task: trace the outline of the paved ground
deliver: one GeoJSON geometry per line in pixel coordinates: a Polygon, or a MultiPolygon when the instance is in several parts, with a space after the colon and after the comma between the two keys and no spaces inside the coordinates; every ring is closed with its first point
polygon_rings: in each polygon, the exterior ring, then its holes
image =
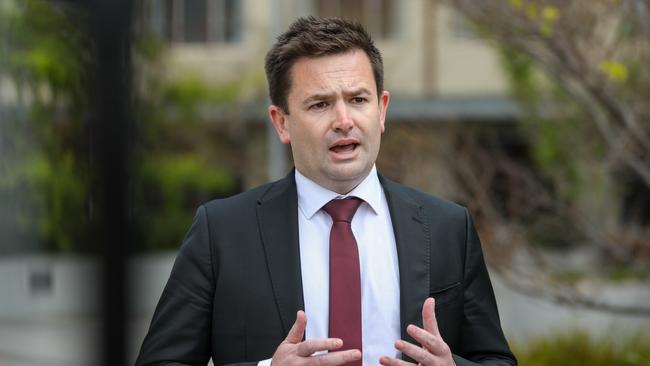
{"type": "MultiPolygon", "coordinates": [[[[0,366],[88,366],[99,365],[99,349],[100,319],[86,316],[71,317],[41,317],[26,319],[0,319],[0,366]]],[[[128,364],[133,364],[148,325],[150,315],[146,314],[147,319],[143,316],[131,319],[128,325],[129,335],[127,344],[128,348],[128,364]]]]}
{"type": "Polygon", "coordinates": [[[0,365],[5,366],[87,366],[98,364],[92,359],[97,355],[97,338],[98,322],[93,319],[63,317],[59,318],[2,319],[0,319],[0,365]]]}

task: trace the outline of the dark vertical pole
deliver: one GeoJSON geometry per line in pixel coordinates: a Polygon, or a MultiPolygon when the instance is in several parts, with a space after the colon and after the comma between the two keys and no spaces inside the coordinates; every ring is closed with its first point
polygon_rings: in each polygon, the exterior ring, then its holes
{"type": "Polygon", "coordinates": [[[94,169],[93,200],[93,222],[96,233],[94,237],[99,241],[102,258],[103,312],[102,351],[102,364],[114,366],[126,364],[126,293],[125,289],[126,269],[125,263],[129,246],[129,227],[127,192],[129,177],[128,170],[130,143],[131,69],[130,44],[132,9],[131,0],[91,0],[88,2],[90,15],[90,27],[94,40],[94,107],[90,124],[91,156],[94,169]]]}

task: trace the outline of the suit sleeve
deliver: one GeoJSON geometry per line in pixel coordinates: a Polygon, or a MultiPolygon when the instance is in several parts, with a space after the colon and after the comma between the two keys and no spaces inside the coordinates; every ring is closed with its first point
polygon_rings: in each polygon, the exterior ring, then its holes
{"type": "Polygon", "coordinates": [[[466,223],[466,245],[464,279],[464,296],[462,334],[463,341],[461,347],[456,353],[464,356],[454,355],[454,360],[458,366],[488,365],[493,366],[517,365],[517,361],[509,348],[501,327],[496,302],[481,248],[481,244],[468,212],[465,209],[466,223]]]}
{"type": "Polygon", "coordinates": [[[184,240],[156,309],[149,329],[141,348],[136,365],[206,365],[210,357],[211,324],[214,287],[214,275],[206,210],[202,205],[197,211],[193,223],[184,240]]]}

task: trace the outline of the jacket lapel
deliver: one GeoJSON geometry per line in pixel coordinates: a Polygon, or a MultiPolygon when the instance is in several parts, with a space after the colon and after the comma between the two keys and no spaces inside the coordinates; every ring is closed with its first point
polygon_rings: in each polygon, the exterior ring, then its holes
{"type": "Polygon", "coordinates": [[[286,335],[295,320],[296,311],[304,308],[299,250],[297,204],[297,194],[293,170],[288,176],[272,185],[258,200],[257,217],[271,281],[276,303],[283,326],[283,330],[286,335]]]}
{"type": "Polygon", "coordinates": [[[429,294],[430,270],[430,234],[425,215],[420,204],[411,198],[403,187],[384,178],[380,175],[379,177],[385,192],[393,226],[397,249],[400,280],[400,305],[401,335],[404,340],[414,341],[406,332],[406,325],[411,324],[422,325],[421,310],[424,301],[429,294]]]}

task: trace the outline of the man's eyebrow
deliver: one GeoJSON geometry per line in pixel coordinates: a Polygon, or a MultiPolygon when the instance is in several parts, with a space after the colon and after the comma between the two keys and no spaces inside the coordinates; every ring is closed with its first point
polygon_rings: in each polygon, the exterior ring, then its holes
{"type": "Polygon", "coordinates": [[[322,93],[318,94],[313,94],[303,100],[302,104],[308,104],[314,101],[318,101],[331,99],[336,94],[332,93],[322,93]]]}
{"type": "Polygon", "coordinates": [[[354,96],[364,94],[372,94],[370,90],[364,87],[359,87],[361,88],[354,89],[347,91],[344,92],[345,95],[350,95],[354,96]]]}
{"type": "MultiPolygon", "coordinates": [[[[315,101],[319,101],[332,99],[335,95],[335,93],[316,93],[318,94],[313,94],[303,100],[302,104],[308,104],[315,101]]],[[[372,94],[370,90],[364,87],[353,89],[342,92],[346,96],[355,96],[364,94],[368,94],[368,95],[372,94]]]]}

